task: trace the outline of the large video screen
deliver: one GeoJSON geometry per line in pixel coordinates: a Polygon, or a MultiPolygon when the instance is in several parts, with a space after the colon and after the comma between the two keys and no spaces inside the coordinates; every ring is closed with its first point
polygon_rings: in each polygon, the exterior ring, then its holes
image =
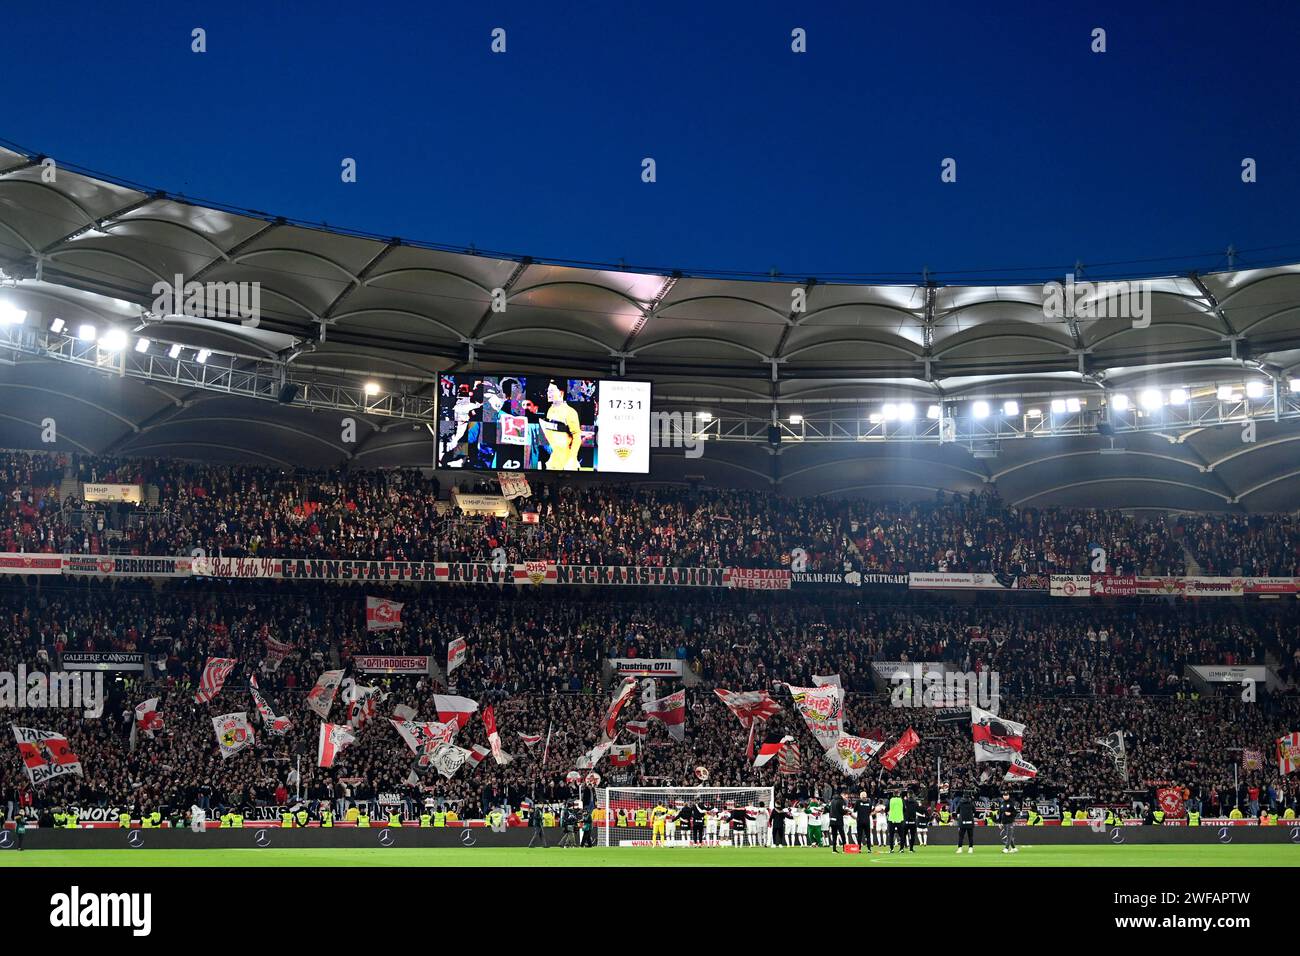
{"type": "Polygon", "coordinates": [[[437,409],[438,425],[436,464],[438,468],[510,471],[546,470],[649,474],[651,383],[535,375],[461,373],[440,375],[437,409]]]}

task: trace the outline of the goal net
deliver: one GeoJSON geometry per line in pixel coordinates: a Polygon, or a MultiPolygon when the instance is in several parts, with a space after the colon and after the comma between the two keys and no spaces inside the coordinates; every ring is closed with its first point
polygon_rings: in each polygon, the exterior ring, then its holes
{"type": "Polygon", "coordinates": [[[598,791],[598,804],[604,815],[599,829],[601,846],[645,846],[656,845],[679,846],[770,846],[770,826],[774,795],[773,787],[734,788],[730,787],[611,787],[598,791]]]}

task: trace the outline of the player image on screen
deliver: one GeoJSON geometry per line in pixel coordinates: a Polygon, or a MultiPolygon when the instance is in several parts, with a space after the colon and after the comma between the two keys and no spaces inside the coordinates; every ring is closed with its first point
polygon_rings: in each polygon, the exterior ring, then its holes
{"type": "Polygon", "coordinates": [[[643,473],[649,470],[649,383],[541,376],[446,374],[439,377],[436,467],[481,470],[613,471],[643,473]]]}

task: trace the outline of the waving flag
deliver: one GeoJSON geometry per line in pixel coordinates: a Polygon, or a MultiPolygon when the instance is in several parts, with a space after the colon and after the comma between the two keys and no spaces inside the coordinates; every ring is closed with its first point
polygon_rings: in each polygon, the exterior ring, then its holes
{"type": "Polygon", "coordinates": [[[896,768],[899,761],[920,743],[920,739],[914,729],[909,727],[896,743],[880,758],[880,766],[892,771],[896,768]]]}
{"type": "Polygon", "coordinates": [[[143,733],[153,740],[155,733],[164,730],[164,722],[162,714],[157,711],[161,699],[157,697],[145,701],[136,706],[129,741],[130,750],[135,750],[138,734],[143,733]]]}
{"type": "Polygon", "coordinates": [[[194,698],[196,703],[206,703],[211,701],[221,690],[229,674],[237,663],[237,659],[209,658],[206,663],[200,681],[200,687],[194,698]]]}
{"type": "MultiPolygon", "coordinates": [[[[685,704],[685,688],[674,693],[658,699],[643,702],[642,708],[647,717],[658,720],[665,724],[671,737],[678,742],[684,741],[684,729],[686,713],[685,704]]],[[[635,735],[644,737],[648,731],[648,724],[644,721],[630,721],[624,727],[635,735]]]]}
{"type": "Polygon", "coordinates": [[[227,759],[255,742],[254,733],[246,712],[235,712],[212,718],[212,723],[219,746],[221,758],[227,759]]]}
{"type": "Polygon", "coordinates": [[[612,741],[616,735],[616,720],[620,711],[635,689],[637,682],[634,677],[626,677],[616,692],[606,713],[602,726],[602,741],[612,741]]]}
{"type": "Polygon", "coordinates": [[[510,764],[513,758],[508,754],[504,753],[496,725],[493,706],[489,705],[484,712],[483,717],[493,758],[498,765],[510,764]]]}
{"type": "Polygon", "coordinates": [[[433,695],[434,706],[440,720],[445,722],[454,720],[458,728],[463,728],[479,708],[478,702],[462,696],[448,695],[433,695]]]}
{"type": "Polygon", "coordinates": [[[593,769],[612,747],[612,741],[607,741],[598,744],[578,758],[576,765],[578,769],[593,769]]]}
{"type": "Polygon", "coordinates": [[[1036,767],[1016,755],[1011,759],[1004,777],[1004,782],[1024,782],[1034,778],[1038,772],[1036,767]]]}
{"type": "Polygon", "coordinates": [[[715,689],[715,693],[740,721],[743,728],[749,729],[755,720],[766,720],[783,710],[781,706],[775,702],[767,691],[750,691],[736,692],[723,689],[715,689]]]}
{"type": "Polygon", "coordinates": [[[446,673],[449,679],[452,672],[459,666],[464,663],[467,657],[467,641],[463,638],[457,638],[449,642],[448,647],[447,668],[446,673]]]}
{"type": "Polygon", "coordinates": [[[344,670],[329,670],[322,673],[307,698],[307,706],[323,719],[327,718],[335,697],[338,688],[343,678],[344,670]]]}
{"type": "Polygon", "coordinates": [[[276,735],[284,735],[292,725],[288,717],[277,717],[261,693],[257,681],[256,675],[251,675],[249,683],[250,691],[263,726],[276,735]]]}
{"type": "Polygon", "coordinates": [[[344,684],[344,700],[347,705],[347,725],[354,729],[359,729],[376,716],[377,706],[387,695],[376,685],[367,686],[358,684],[349,678],[344,684]]]}
{"type": "Polygon", "coordinates": [[[272,666],[272,670],[276,670],[286,655],[294,650],[292,645],[278,640],[266,632],[264,636],[264,642],[266,653],[266,659],[272,666]]]}
{"type": "Polygon", "coordinates": [[[1122,776],[1127,777],[1126,748],[1124,734],[1119,730],[1095,741],[1112,757],[1116,771],[1122,776]]]}
{"type": "Polygon", "coordinates": [[[525,498],[531,496],[531,488],[526,476],[520,473],[501,471],[498,475],[502,496],[508,500],[519,498],[525,498]]]}
{"type": "Polygon", "coordinates": [[[792,736],[786,735],[777,740],[766,741],[762,743],[755,758],[753,766],[757,768],[763,767],[775,757],[782,753],[785,747],[795,740],[792,736]]]}
{"type": "Polygon", "coordinates": [[[427,751],[430,745],[441,743],[452,743],[459,728],[454,722],[426,722],[410,720],[403,718],[389,718],[391,723],[413,753],[421,754],[427,751]]]}
{"type": "Polygon", "coordinates": [[[523,732],[517,732],[517,734],[526,745],[530,748],[542,740],[542,734],[527,734],[523,732]]]}
{"type": "Polygon", "coordinates": [[[796,774],[801,771],[801,754],[800,747],[797,741],[792,740],[781,749],[779,756],[779,773],[789,775],[796,774]]]}
{"type": "Polygon", "coordinates": [[[612,745],[609,751],[609,762],[611,766],[629,766],[635,763],[637,756],[637,745],[633,743],[626,745],[612,745]]]}
{"type": "Polygon", "coordinates": [[[337,756],[345,748],[357,740],[350,728],[343,725],[322,723],[318,740],[318,766],[322,768],[332,767],[337,756]]]}
{"type": "Polygon", "coordinates": [[[972,705],[971,710],[972,731],[976,762],[997,761],[1009,761],[1022,750],[1025,725],[999,717],[972,705]]]}
{"type": "Polygon", "coordinates": [[[471,767],[471,772],[490,754],[490,750],[478,744],[473,744],[470,750],[465,751],[465,761],[469,763],[471,767]]]}
{"type": "Polygon", "coordinates": [[[813,675],[812,680],[815,687],[824,687],[831,686],[841,688],[841,679],[839,674],[825,676],[813,675]]]}
{"type": "Polygon", "coordinates": [[[55,732],[11,725],[28,779],[34,786],[46,783],[50,780],[73,774],[84,776],[79,758],[71,749],[66,737],[55,732]]]}
{"type": "Polygon", "coordinates": [[[1293,732],[1277,739],[1276,744],[1276,755],[1279,772],[1284,775],[1293,772],[1300,767],[1300,733],[1293,732]]]}
{"type": "Polygon", "coordinates": [[[808,728],[824,750],[835,744],[842,733],[842,690],[839,686],[831,685],[816,687],[798,687],[786,685],[792,696],[796,708],[803,717],[808,728]]]}
{"type": "Polygon", "coordinates": [[[366,596],[366,623],[368,632],[395,630],[402,628],[401,614],[404,604],[384,598],[378,598],[366,596]]]}
{"type": "Polygon", "coordinates": [[[1243,770],[1258,770],[1262,769],[1263,763],[1263,751],[1258,749],[1243,748],[1242,753],[1242,763],[1241,765],[1243,770]]]}
{"type": "Polygon", "coordinates": [[[883,746],[883,741],[876,741],[843,733],[832,747],[826,750],[825,755],[829,761],[847,775],[854,777],[860,776],[866,769],[871,759],[883,746]]]}

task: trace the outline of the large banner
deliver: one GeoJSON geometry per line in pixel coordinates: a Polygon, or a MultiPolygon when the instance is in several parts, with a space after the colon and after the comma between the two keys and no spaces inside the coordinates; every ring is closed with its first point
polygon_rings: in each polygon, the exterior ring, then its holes
{"type": "Polygon", "coordinates": [[[898,586],[906,587],[909,583],[909,576],[905,573],[891,574],[846,570],[830,572],[792,572],[791,577],[792,585],[797,586],[856,587],[877,585],[898,586]]]}
{"type": "Polygon", "coordinates": [[[60,657],[61,667],[66,670],[115,671],[144,671],[145,654],[137,652],[73,652],[65,651],[60,657]]]}
{"type": "Polygon", "coordinates": [[[778,590],[788,590],[791,586],[791,571],[782,569],[760,569],[732,568],[729,575],[731,588],[778,590]]]}
{"type": "Polygon", "coordinates": [[[244,558],[199,557],[191,559],[191,567],[193,575],[230,578],[264,578],[279,577],[280,564],[278,560],[273,558],[244,558]]]}
{"type": "Polygon", "coordinates": [[[1219,683],[1239,685],[1247,679],[1263,685],[1267,679],[1267,667],[1260,665],[1186,665],[1186,670],[1191,674],[1209,683],[1219,683]]]}
{"type": "Polygon", "coordinates": [[[1168,576],[1146,577],[1130,574],[1095,574],[1091,575],[1052,575],[1050,591],[1053,597],[1179,596],[1192,598],[1239,597],[1246,595],[1274,595],[1299,593],[1298,579],[1283,577],[1218,577],[1196,576],[1178,577],[1168,576]]]}
{"type": "Polygon", "coordinates": [[[0,553],[0,574],[16,574],[20,575],[37,574],[62,574],[63,568],[64,556],[59,554],[0,553]]]}
{"type": "Polygon", "coordinates": [[[406,674],[427,674],[429,670],[429,656],[385,656],[365,655],[352,657],[352,663],[355,670],[367,673],[406,674]]]}
{"type": "Polygon", "coordinates": [[[189,557],[143,556],[65,555],[63,559],[63,572],[69,574],[124,577],[170,577],[191,575],[193,559],[189,557]]]}
{"type": "Polygon", "coordinates": [[[617,676],[622,677],[632,676],[637,677],[644,676],[674,678],[683,677],[684,665],[682,661],[674,659],[645,659],[609,658],[609,662],[613,667],[617,676]]]}
{"type": "Polygon", "coordinates": [[[834,745],[843,733],[843,693],[840,686],[799,687],[787,685],[797,710],[802,715],[809,730],[824,750],[834,745]]]}
{"type": "Polygon", "coordinates": [[[93,502],[121,502],[137,504],[144,502],[141,485],[129,484],[98,484],[84,483],[82,497],[84,501],[93,502]]]}
{"type": "Polygon", "coordinates": [[[458,509],[466,514],[483,515],[488,515],[496,517],[507,517],[510,513],[510,502],[506,497],[498,495],[466,494],[455,491],[452,496],[452,500],[458,509]]]}

